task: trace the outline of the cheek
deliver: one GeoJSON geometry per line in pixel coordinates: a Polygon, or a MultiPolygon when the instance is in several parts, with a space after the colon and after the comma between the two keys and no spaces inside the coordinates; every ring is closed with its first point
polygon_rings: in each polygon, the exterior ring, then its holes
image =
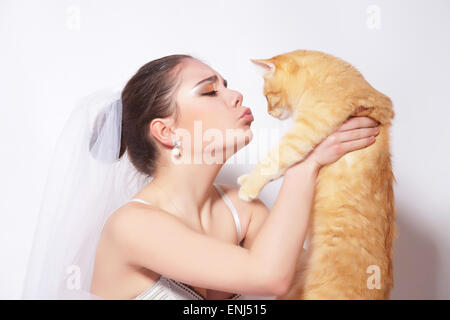
{"type": "Polygon", "coordinates": [[[238,127],[237,119],[232,111],[221,103],[215,103],[212,101],[200,104],[198,102],[190,108],[186,109],[181,115],[183,124],[181,125],[192,133],[200,131],[204,134],[209,130],[213,130],[208,134],[217,134],[213,131],[218,131],[225,136],[227,129],[234,129],[238,127]]]}
{"type": "Polygon", "coordinates": [[[210,133],[215,135],[219,135],[225,140],[227,133],[235,129],[236,129],[236,124],[230,119],[223,116],[222,117],[218,117],[216,116],[203,124],[203,131],[205,132],[209,131],[210,133]]]}
{"type": "Polygon", "coordinates": [[[219,107],[214,109],[212,108],[204,112],[202,117],[203,121],[203,128],[209,128],[213,129],[213,128],[217,129],[221,131],[230,128],[234,128],[235,126],[233,115],[230,111],[223,107],[219,107]]]}
{"type": "Polygon", "coordinates": [[[215,118],[213,110],[207,106],[198,106],[198,105],[184,111],[182,115],[183,122],[185,127],[194,128],[194,125],[199,126],[200,122],[203,128],[213,121],[215,118]]]}

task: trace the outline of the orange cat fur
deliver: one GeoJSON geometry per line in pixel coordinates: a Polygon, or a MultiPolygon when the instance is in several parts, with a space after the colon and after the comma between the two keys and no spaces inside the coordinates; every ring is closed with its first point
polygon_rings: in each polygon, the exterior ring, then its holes
{"type": "Polygon", "coordinates": [[[301,160],[319,143],[338,128],[350,116],[368,116],[380,122],[380,132],[372,145],[346,154],[337,161],[320,169],[317,180],[309,230],[311,238],[308,250],[300,255],[295,276],[288,293],[276,299],[388,299],[393,283],[393,259],[392,247],[395,234],[395,212],[393,186],[395,179],[392,171],[390,157],[389,130],[394,114],[390,98],[373,88],[356,68],[341,59],[319,51],[297,50],[265,59],[251,61],[265,68],[264,80],[264,93],[268,102],[268,112],[279,119],[294,118],[294,125],[282,138],[278,146],[258,162],[250,173],[237,178],[240,185],[239,197],[247,202],[255,199],[266,184],[282,176],[288,167],[301,160]]]}

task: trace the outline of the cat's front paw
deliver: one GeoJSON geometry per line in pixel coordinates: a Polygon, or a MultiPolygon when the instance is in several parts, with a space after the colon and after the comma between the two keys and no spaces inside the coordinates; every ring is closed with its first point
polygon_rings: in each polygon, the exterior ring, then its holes
{"type": "Polygon", "coordinates": [[[238,194],[240,199],[246,201],[246,202],[250,202],[257,197],[257,193],[253,193],[249,190],[243,187],[241,187],[238,194]]]}
{"type": "Polygon", "coordinates": [[[240,176],[239,176],[237,180],[237,182],[239,185],[243,185],[249,176],[251,174],[244,174],[240,176]]]}
{"type": "Polygon", "coordinates": [[[255,185],[251,183],[250,182],[248,178],[249,178],[250,174],[243,174],[245,175],[241,175],[238,179],[238,184],[242,187],[240,187],[238,195],[240,199],[249,202],[256,198],[259,192],[255,185]]]}

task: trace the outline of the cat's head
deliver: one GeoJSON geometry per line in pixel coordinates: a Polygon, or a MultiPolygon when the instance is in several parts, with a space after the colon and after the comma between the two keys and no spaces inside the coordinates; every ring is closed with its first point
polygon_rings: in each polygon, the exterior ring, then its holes
{"type": "Polygon", "coordinates": [[[322,81],[320,77],[327,76],[326,72],[315,72],[317,68],[336,58],[319,51],[309,50],[297,50],[281,54],[268,59],[250,59],[251,62],[263,68],[264,72],[264,94],[268,103],[268,113],[277,118],[283,120],[291,116],[296,111],[294,106],[298,105],[304,92],[309,88],[322,81]]]}
{"type": "Polygon", "coordinates": [[[268,108],[267,110],[270,115],[279,119],[284,120],[292,115],[292,106],[289,100],[284,86],[290,76],[289,75],[292,71],[288,68],[283,68],[286,66],[274,57],[270,59],[251,59],[250,61],[263,68],[265,72],[263,76],[264,78],[264,94],[268,103],[268,108]]]}
{"type": "Polygon", "coordinates": [[[302,94],[302,79],[301,75],[303,72],[300,61],[302,57],[308,53],[306,50],[299,50],[275,56],[269,59],[250,59],[255,65],[262,67],[265,72],[263,76],[264,78],[264,94],[268,103],[268,113],[274,117],[283,120],[291,116],[294,111],[293,106],[300,98],[302,94]]]}
{"type": "Polygon", "coordinates": [[[326,93],[325,97],[332,96],[337,100],[358,97],[366,99],[372,109],[376,107],[377,111],[365,111],[361,113],[357,107],[360,106],[361,101],[348,100],[348,106],[357,109],[352,111],[352,115],[370,115],[377,120],[384,123],[389,123],[394,114],[390,98],[377,91],[368,83],[357,69],[347,62],[333,55],[314,50],[296,50],[265,59],[251,59],[249,60],[264,69],[264,94],[268,103],[268,113],[274,117],[283,120],[308,108],[316,108],[321,103],[311,103],[311,101],[319,102],[323,100],[322,96],[326,93]],[[302,103],[306,100],[310,103],[302,103]],[[375,105],[371,105],[375,101],[375,105]]]}

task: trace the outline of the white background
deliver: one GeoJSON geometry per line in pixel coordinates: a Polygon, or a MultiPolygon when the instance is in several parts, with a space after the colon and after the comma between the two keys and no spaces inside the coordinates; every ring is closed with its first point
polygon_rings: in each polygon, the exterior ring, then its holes
{"type": "MultiPolygon", "coordinates": [[[[296,49],[311,49],[324,51],[341,57],[356,66],[373,86],[392,98],[396,115],[392,129],[392,161],[397,182],[395,189],[399,237],[395,245],[395,286],[391,298],[450,299],[450,293],[450,108],[449,102],[450,46],[450,1],[280,1],[106,1],[36,1],[0,0],[0,85],[1,193],[0,210],[2,217],[0,228],[0,299],[20,299],[23,278],[38,210],[52,149],[76,99],[102,88],[127,81],[145,62],[170,54],[181,53],[190,54],[206,62],[228,80],[229,87],[244,93],[244,105],[251,107],[255,115],[254,130],[272,128],[286,130],[290,120],[282,122],[269,117],[262,91],[262,73],[249,62],[249,58],[265,58],[296,49]]],[[[252,164],[226,164],[218,177],[219,181],[236,184],[236,176],[251,169],[252,164]]],[[[264,188],[261,198],[268,206],[272,206],[282,180],[278,180],[264,188]]],[[[257,135],[246,150],[268,143],[257,135]]]]}

